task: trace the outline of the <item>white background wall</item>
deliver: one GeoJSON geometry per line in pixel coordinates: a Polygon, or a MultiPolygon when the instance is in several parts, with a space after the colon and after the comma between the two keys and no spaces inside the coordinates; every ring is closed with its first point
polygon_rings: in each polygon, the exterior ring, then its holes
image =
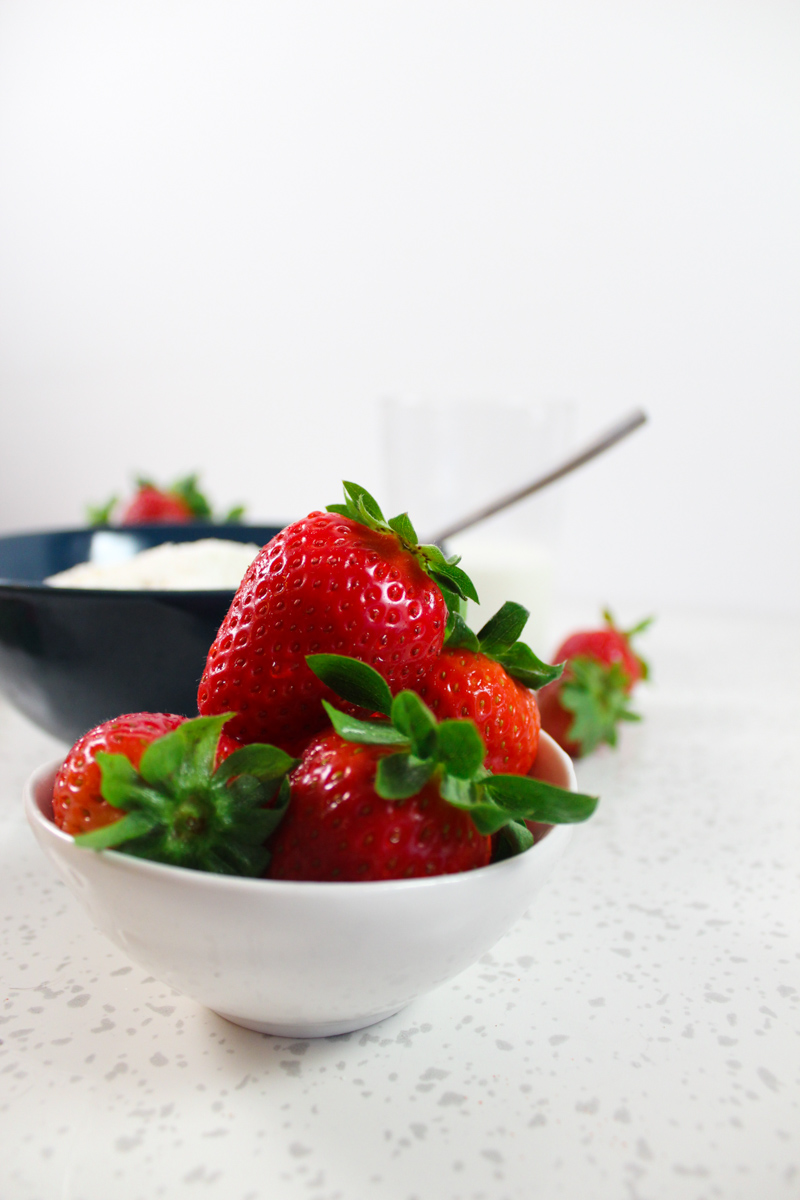
{"type": "Polygon", "coordinates": [[[7,530],[79,523],[85,502],[113,492],[137,468],[168,478],[197,466],[220,503],[244,497],[257,517],[292,517],[337,498],[342,476],[381,488],[376,398],[391,393],[497,398],[569,397],[577,402],[576,440],[635,405],[647,408],[652,424],[607,460],[565,485],[563,589],[572,595],[652,609],[674,603],[780,612],[798,609],[800,394],[800,6],[793,0],[575,0],[375,2],[284,0],[5,0],[0,7],[0,528],[7,530]]]}

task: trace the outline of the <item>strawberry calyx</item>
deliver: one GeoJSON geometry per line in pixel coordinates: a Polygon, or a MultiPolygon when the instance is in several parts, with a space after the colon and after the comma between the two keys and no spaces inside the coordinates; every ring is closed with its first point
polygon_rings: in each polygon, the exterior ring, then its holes
{"type": "Polygon", "coordinates": [[[523,851],[533,844],[533,835],[524,823],[529,820],[550,824],[573,823],[588,819],[597,807],[597,797],[571,792],[528,776],[493,774],[482,765],[487,751],[476,725],[468,719],[449,719],[439,722],[415,691],[404,691],[393,697],[384,679],[371,667],[347,656],[324,654],[306,656],[310,669],[344,700],[384,716],[381,720],[359,720],[322,700],[336,733],[345,740],[366,745],[392,747],[394,751],[379,759],[374,784],[376,794],[387,800],[406,799],[416,794],[431,780],[436,779],[441,797],[455,807],[467,811],[480,835],[493,835],[505,829],[498,851],[502,858],[523,851]]]}
{"type": "Polygon", "coordinates": [[[289,801],[287,773],[298,761],[276,747],[264,744],[250,744],[234,751],[214,770],[222,726],[235,714],[229,713],[187,720],[171,732],[153,741],[144,751],[137,771],[125,754],[98,752],[95,758],[101,770],[101,794],[109,804],[127,814],[113,823],[74,838],[76,844],[92,850],[118,849],[127,854],[182,867],[229,875],[256,876],[262,874],[270,858],[263,844],[281,820],[289,801]]]}
{"type": "Polygon", "coordinates": [[[458,564],[461,560],[459,555],[446,556],[440,547],[434,544],[422,545],[407,512],[387,520],[377,502],[366,489],[355,483],[344,481],[343,484],[345,503],[328,505],[326,510],[346,517],[375,531],[394,535],[405,549],[415,557],[426,572],[442,590],[450,612],[457,611],[461,602],[469,599],[479,603],[474,583],[458,564]]]}
{"type": "Polygon", "coordinates": [[[641,720],[641,716],[630,708],[630,682],[628,674],[620,663],[603,664],[588,656],[577,656],[569,661],[569,674],[559,686],[558,698],[562,707],[574,715],[568,731],[569,742],[579,746],[581,755],[588,754],[603,741],[613,747],[617,745],[617,725],[619,721],[635,722],[641,720]]]}
{"type": "Polygon", "coordinates": [[[566,663],[546,664],[536,656],[529,646],[518,639],[530,615],[529,610],[515,602],[507,601],[476,634],[469,627],[461,615],[454,611],[449,614],[445,635],[444,650],[465,649],[482,654],[501,665],[507,673],[519,682],[532,689],[539,689],[560,678],[566,663]]]}

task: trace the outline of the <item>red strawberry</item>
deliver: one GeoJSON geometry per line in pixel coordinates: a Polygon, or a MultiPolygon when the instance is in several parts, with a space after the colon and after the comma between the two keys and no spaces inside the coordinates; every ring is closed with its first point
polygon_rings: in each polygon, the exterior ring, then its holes
{"type": "Polygon", "coordinates": [[[186,718],[173,714],[136,713],[119,716],[89,731],[73,746],[59,771],[55,782],[53,800],[54,822],[69,835],[85,833],[105,826],[120,819],[125,813],[109,805],[101,793],[101,772],[95,756],[98,751],[124,754],[134,768],[138,768],[143,752],[153,741],[178,727],[186,718]]]}
{"type": "Polygon", "coordinates": [[[590,752],[603,741],[614,747],[617,741],[617,726],[620,721],[636,721],[641,718],[629,706],[629,696],[635,684],[649,675],[647,664],[630,647],[630,638],[646,629],[652,619],[647,619],[628,631],[618,630],[610,614],[605,611],[605,628],[578,632],[565,639],[555,656],[568,662],[562,679],[543,688],[538,695],[543,728],[572,756],[579,757],[590,752]]]}
{"type": "Polygon", "coordinates": [[[183,498],[173,493],[163,491],[152,485],[143,483],[121,514],[120,524],[124,526],[147,524],[189,523],[196,519],[191,508],[183,498]]]}
{"type": "MultiPolygon", "coordinates": [[[[160,488],[148,479],[141,478],[137,479],[137,492],[124,508],[118,523],[125,526],[147,524],[175,524],[215,520],[208,501],[198,487],[198,475],[191,475],[177,481],[169,488],[160,488]]],[[[104,505],[88,508],[89,525],[108,525],[118,499],[114,497],[104,505]]],[[[236,506],[218,520],[223,523],[235,523],[241,521],[244,510],[242,506],[236,506]]]]}
{"type": "Polygon", "coordinates": [[[490,861],[491,839],[478,833],[468,813],[454,808],[441,798],[437,784],[430,781],[413,797],[386,801],[373,790],[378,762],[392,751],[384,746],[354,745],[330,730],[313,738],[290,779],[290,808],[269,845],[272,856],[268,876],[278,879],[346,881],[389,879],[459,872],[485,865],[490,861]]]}
{"type": "Polygon", "coordinates": [[[288,526],[265,546],[247,572],[211,648],[198,693],[198,710],[204,714],[235,711],[227,731],[242,741],[267,740],[296,754],[313,734],[328,724],[320,700],[331,694],[306,665],[306,655],[327,652],[347,653],[373,665],[396,692],[416,677],[422,665],[441,652],[448,611],[442,588],[462,596],[475,594],[465,574],[436,547],[419,546],[412,526],[406,515],[386,521],[373,498],[357,485],[345,484],[346,504],[315,513],[288,526]]]}
{"type": "Polygon", "coordinates": [[[76,843],[95,850],[118,847],[126,853],[184,867],[232,874],[255,875],[262,872],[269,856],[263,844],[282,817],[288,798],[288,786],[282,779],[295,762],[276,747],[261,745],[239,747],[221,731],[227,716],[188,719],[170,714],[128,714],[95,728],[78,741],[67,756],[55,779],[53,802],[55,823],[76,838],[76,843]]]}
{"type": "Polygon", "coordinates": [[[490,771],[527,775],[533,766],[538,748],[540,719],[534,689],[559,676],[561,670],[542,663],[525,644],[517,640],[529,616],[528,610],[508,601],[476,636],[457,615],[451,616],[443,652],[430,666],[414,688],[438,718],[470,718],[476,725],[487,748],[485,765],[490,771]]]}
{"type": "Polygon", "coordinates": [[[311,656],[310,665],[331,684],[345,688],[354,704],[391,713],[391,721],[365,722],[325,705],[335,728],[312,739],[290,780],[290,801],[286,817],[269,843],[272,856],[269,873],[272,878],[327,881],[380,880],[447,874],[487,865],[492,852],[492,834],[498,834],[501,856],[525,850],[534,840],[523,821],[573,821],[585,819],[596,807],[596,799],[570,793],[524,776],[490,775],[482,765],[486,750],[475,726],[465,719],[439,722],[416,694],[406,690],[393,699],[386,683],[371,667],[341,655],[311,656]]]}

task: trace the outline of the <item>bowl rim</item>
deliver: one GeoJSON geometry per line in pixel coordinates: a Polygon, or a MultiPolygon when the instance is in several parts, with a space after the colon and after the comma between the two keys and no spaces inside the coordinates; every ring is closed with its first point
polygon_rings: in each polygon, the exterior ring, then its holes
{"type": "MultiPolygon", "coordinates": [[[[568,843],[572,836],[573,825],[552,825],[542,838],[522,854],[470,870],[441,875],[394,880],[352,881],[322,881],[278,880],[219,874],[161,863],[111,850],[89,851],[127,874],[164,880],[181,880],[192,886],[216,889],[254,890],[257,894],[290,895],[363,895],[365,890],[385,897],[392,890],[400,892],[423,889],[466,886],[465,881],[520,868],[525,863],[531,862],[539,847],[547,843],[550,849],[557,850],[568,843]]],[[[44,808],[49,801],[41,803],[37,794],[48,780],[54,778],[64,759],[60,758],[39,766],[26,781],[24,793],[25,814],[32,830],[63,849],[74,848],[74,838],[57,827],[44,808]]],[[[578,791],[572,761],[549,735],[541,730],[540,739],[564,769],[568,791],[578,791]]]]}
{"type": "MultiPolygon", "coordinates": [[[[200,596],[217,599],[232,599],[237,589],[179,589],[62,587],[35,580],[20,580],[0,574],[0,595],[9,591],[16,595],[79,596],[83,595],[105,598],[135,599],[150,598],[162,601],[177,597],[183,598],[200,596]]],[[[210,522],[181,525],[164,523],[144,524],[129,527],[115,526],[85,526],[25,531],[0,534],[0,546],[18,539],[59,536],[72,537],[88,533],[107,532],[120,533],[142,531],[165,533],[164,543],[154,543],[154,547],[172,540],[168,534],[188,529],[199,534],[196,538],[182,539],[188,542],[217,537],[226,530],[257,531],[273,530],[273,537],[284,528],[285,524],[251,524],[229,525],[210,522]]],[[[240,537],[221,540],[244,541],[240,537]]],[[[254,545],[261,538],[253,538],[254,545]]]]}

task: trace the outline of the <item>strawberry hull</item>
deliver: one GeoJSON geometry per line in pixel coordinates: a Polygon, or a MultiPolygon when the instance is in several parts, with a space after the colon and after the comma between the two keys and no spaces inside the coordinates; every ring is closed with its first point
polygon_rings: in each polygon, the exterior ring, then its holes
{"type": "Polygon", "coordinates": [[[226,731],[243,741],[267,741],[296,754],[306,740],[328,723],[320,701],[336,697],[306,666],[306,654],[346,653],[375,667],[394,692],[413,685],[422,667],[442,650],[447,613],[443,595],[415,558],[393,535],[373,530],[338,514],[318,512],[286,528],[267,544],[248,571],[211,647],[198,693],[198,710],[204,715],[235,711],[226,731]]]}

